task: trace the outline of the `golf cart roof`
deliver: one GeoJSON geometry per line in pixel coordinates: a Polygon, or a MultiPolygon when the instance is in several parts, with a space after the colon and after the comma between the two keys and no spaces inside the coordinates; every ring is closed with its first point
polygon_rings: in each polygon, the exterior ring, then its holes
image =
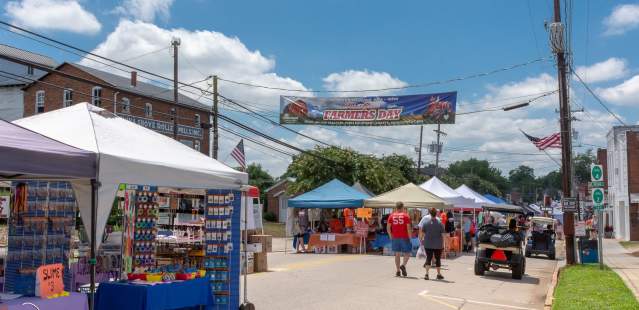
{"type": "Polygon", "coordinates": [[[504,204],[497,204],[493,205],[484,205],[483,208],[484,211],[494,211],[502,213],[508,213],[525,214],[525,213],[524,209],[520,206],[504,204]]]}
{"type": "Polygon", "coordinates": [[[556,221],[552,218],[546,217],[532,217],[531,220],[531,222],[539,222],[551,224],[555,222],[556,221]]]}

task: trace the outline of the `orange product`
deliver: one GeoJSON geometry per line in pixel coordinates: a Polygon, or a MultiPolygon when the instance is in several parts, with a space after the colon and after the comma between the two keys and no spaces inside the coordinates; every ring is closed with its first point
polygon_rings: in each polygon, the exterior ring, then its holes
{"type": "Polygon", "coordinates": [[[336,233],[340,233],[344,230],[343,229],[341,222],[340,223],[339,219],[332,219],[329,221],[329,225],[331,232],[336,233]]]}
{"type": "Polygon", "coordinates": [[[345,227],[348,228],[352,228],[354,225],[354,214],[352,210],[347,208],[343,210],[343,214],[345,219],[345,227]]]}

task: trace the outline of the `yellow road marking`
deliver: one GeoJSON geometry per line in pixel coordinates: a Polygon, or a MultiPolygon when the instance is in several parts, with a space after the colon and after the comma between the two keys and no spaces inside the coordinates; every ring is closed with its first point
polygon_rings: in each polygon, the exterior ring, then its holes
{"type": "MultiPolygon", "coordinates": [[[[460,302],[465,303],[469,303],[481,305],[485,305],[504,309],[504,308],[520,310],[534,310],[533,308],[529,308],[510,305],[500,304],[493,303],[480,301],[446,296],[434,295],[428,294],[428,291],[423,291],[417,295],[427,299],[435,302],[442,303],[441,299],[451,300],[460,302]]],[[[461,307],[457,307],[450,304],[446,305],[456,307],[453,309],[461,309],[461,307]]]]}

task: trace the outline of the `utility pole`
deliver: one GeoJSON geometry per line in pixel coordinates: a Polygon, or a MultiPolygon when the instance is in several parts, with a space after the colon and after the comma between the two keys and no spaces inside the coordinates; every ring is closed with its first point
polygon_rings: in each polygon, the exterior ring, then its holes
{"type": "MultiPolygon", "coordinates": [[[[560,112],[560,124],[562,148],[562,190],[564,199],[573,197],[571,182],[572,145],[570,119],[571,121],[570,109],[568,101],[568,89],[566,75],[565,42],[564,35],[564,28],[561,19],[560,0],[554,0],[554,21],[550,26],[550,44],[557,58],[560,112]]],[[[564,233],[566,237],[566,258],[567,264],[575,264],[574,213],[571,211],[564,211],[563,219],[564,221],[564,233]]]]}
{"type": "Polygon", "coordinates": [[[422,153],[423,129],[423,125],[421,125],[420,128],[420,136],[419,141],[418,156],[417,173],[419,176],[421,167],[422,161],[422,153]]]}
{"type": "Polygon", "coordinates": [[[215,74],[213,77],[213,158],[218,159],[219,142],[218,141],[219,137],[218,120],[218,78],[215,74]]]}
{"type": "Polygon", "coordinates": [[[441,131],[441,124],[439,120],[438,121],[437,126],[437,130],[434,131],[437,133],[436,145],[435,148],[436,158],[436,162],[435,167],[436,165],[435,176],[439,178],[439,160],[440,154],[442,151],[442,145],[440,141],[440,137],[442,134],[445,135],[447,134],[441,131]]]}
{"type": "Polygon", "coordinates": [[[178,104],[178,47],[181,42],[179,38],[173,38],[171,44],[173,47],[174,69],[173,88],[174,86],[174,107],[171,109],[173,121],[173,138],[177,141],[178,128],[178,124],[177,120],[178,116],[177,110],[178,104]]]}

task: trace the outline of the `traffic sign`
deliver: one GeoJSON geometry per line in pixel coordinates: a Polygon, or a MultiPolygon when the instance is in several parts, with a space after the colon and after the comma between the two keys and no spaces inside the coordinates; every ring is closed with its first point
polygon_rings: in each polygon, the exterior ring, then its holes
{"type": "Polygon", "coordinates": [[[602,165],[598,165],[592,164],[591,167],[591,181],[603,181],[603,170],[602,165]]]}
{"type": "Polygon", "coordinates": [[[593,207],[596,211],[597,210],[603,209],[604,201],[604,190],[601,188],[594,188],[592,191],[591,195],[592,195],[593,207]]]}
{"type": "Polygon", "coordinates": [[[594,181],[590,182],[591,189],[592,188],[601,188],[605,187],[603,181],[594,181]]]}

